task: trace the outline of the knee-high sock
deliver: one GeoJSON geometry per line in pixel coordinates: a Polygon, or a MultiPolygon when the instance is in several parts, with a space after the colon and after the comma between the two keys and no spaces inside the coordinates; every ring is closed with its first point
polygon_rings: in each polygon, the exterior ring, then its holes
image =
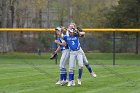
{"type": "Polygon", "coordinates": [[[65,79],[66,77],[65,73],[66,75],[66,69],[65,68],[61,68],[60,71],[60,79],[61,81],[65,79]]]}
{"type": "Polygon", "coordinates": [[[81,79],[83,70],[81,67],[78,71],[78,79],[81,79]]]}
{"type": "Polygon", "coordinates": [[[93,72],[91,67],[88,65],[90,64],[86,65],[85,65],[89,72],[92,73],[93,72]]]}
{"type": "Polygon", "coordinates": [[[64,69],[64,73],[63,80],[65,81],[67,78],[67,72],[65,67],[64,69]]]}
{"type": "Polygon", "coordinates": [[[70,71],[69,74],[69,81],[75,80],[74,79],[74,71],[70,71]]]}
{"type": "Polygon", "coordinates": [[[63,79],[63,69],[61,67],[60,72],[60,81],[64,80],[63,79]]]}

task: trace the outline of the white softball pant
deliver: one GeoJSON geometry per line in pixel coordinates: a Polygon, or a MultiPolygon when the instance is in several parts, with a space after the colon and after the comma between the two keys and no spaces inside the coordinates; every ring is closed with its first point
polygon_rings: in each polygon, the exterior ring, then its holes
{"type": "Polygon", "coordinates": [[[66,64],[70,56],[70,50],[68,49],[66,49],[62,51],[62,54],[60,60],[60,65],[59,63],[60,69],[62,68],[66,68],[66,64]]]}
{"type": "Polygon", "coordinates": [[[69,69],[70,71],[75,69],[76,67],[75,68],[76,64],[75,66],[76,62],[76,58],[78,60],[78,64],[79,68],[83,68],[83,56],[81,51],[79,50],[77,51],[70,51],[70,55],[69,64],[69,69]]]}

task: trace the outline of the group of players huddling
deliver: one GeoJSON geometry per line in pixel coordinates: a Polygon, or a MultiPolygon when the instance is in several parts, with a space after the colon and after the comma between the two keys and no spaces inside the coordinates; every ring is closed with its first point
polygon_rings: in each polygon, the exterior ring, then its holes
{"type": "Polygon", "coordinates": [[[80,45],[79,38],[80,37],[82,37],[86,33],[78,29],[77,28],[75,23],[70,23],[70,24],[65,32],[65,27],[58,27],[55,29],[57,36],[57,40],[54,41],[54,42],[59,45],[58,46],[55,52],[56,54],[60,49],[62,53],[62,55],[60,59],[60,65],[59,63],[60,69],[60,78],[58,82],[55,84],[64,85],[68,83],[67,87],[68,86],[75,86],[74,73],[76,66],[76,59],[78,62],[78,80],[77,78],[78,85],[81,85],[81,80],[83,69],[83,65],[85,65],[92,77],[93,76],[95,79],[96,77],[95,71],[94,73],[93,71],[89,64],[84,52],[81,47],[80,45]],[[68,60],[68,58],[69,60],[69,66],[68,77],[68,81],[67,78],[66,64],[68,60]]]}

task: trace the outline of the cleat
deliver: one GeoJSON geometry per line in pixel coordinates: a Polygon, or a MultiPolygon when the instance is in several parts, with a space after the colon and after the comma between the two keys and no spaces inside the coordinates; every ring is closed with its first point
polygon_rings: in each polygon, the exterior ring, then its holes
{"type": "Polygon", "coordinates": [[[60,85],[62,85],[62,86],[68,83],[68,81],[62,81],[60,85]]]}
{"type": "Polygon", "coordinates": [[[67,83],[70,81],[66,80],[67,83]]]}
{"type": "Polygon", "coordinates": [[[62,81],[58,81],[57,83],[56,81],[56,85],[60,85],[62,81]]]}
{"type": "Polygon", "coordinates": [[[79,79],[77,79],[78,83],[78,85],[81,85],[81,80],[79,79]]]}
{"type": "Polygon", "coordinates": [[[91,74],[95,79],[97,76],[93,71],[91,74]]]}
{"type": "Polygon", "coordinates": [[[69,81],[67,86],[69,87],[72,86],[72,81],[69,81]]]}

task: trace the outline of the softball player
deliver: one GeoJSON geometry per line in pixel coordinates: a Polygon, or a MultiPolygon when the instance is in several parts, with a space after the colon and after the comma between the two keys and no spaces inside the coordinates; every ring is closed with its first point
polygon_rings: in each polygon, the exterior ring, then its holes
{"type": "MultiPolygon", "coordinates": [[[[67,44],[68,44],[70,51],[70,55],[69,70],[69,82],[67,86],[72,86],[73,84],[74,78],[74,74],[75,66],[76,58],[78,61],[79,69],[78,84],[79,85],[81,85],[81,80],[83,68],[83,56],[81,51],[80,50],[80,45],[78,36],[74,35],[74,29],[68,29],[69,33],[69,36],[65,36],[63,37],[67,44]]],[[[81,34],[85,34],[83,31],[81,34]]]]}
{"type": "Polygon", "coordinates": [[[61,84],[62,85],[67,83],[66,79],[67,79],[66,63],[67,62],[70,55],[70,52],[68,47],[65,41],[60,38],[59,35],[60,34],[62,29],[59,27],[58,27],[55,29],[58,37],[57,40],[54,41],[55,43],[59,45],[55,52],[57,53],[60,49],[62,53],[62,55],[60,59],[60,65],[59,63],[60,69],[60,80],[55,84],[61,84]]]}
{"type": "MultiPolygon", "coordinates": [[[[80,46],[80,51],[83,55],[83,62],[86,67],[91,75],[91,77],[92,75],[95,79],[96,77],[95,71],[94,73],[91,67],[88,62],[87,58],[82,48],[80,46]]],[[[75,23],[70,23],[69,27],[68,28],[68,29],[72,29],[73,28],[77,30],[76,28],[77,28],[75,23]]],[[[67,32],[68,34],[68,31],[67,32]]]]}

